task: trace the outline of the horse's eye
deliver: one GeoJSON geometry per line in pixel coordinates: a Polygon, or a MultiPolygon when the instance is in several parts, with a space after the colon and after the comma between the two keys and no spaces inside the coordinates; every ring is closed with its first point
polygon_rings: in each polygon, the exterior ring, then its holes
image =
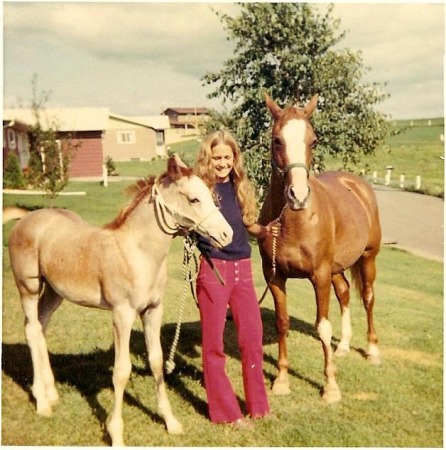
{"type": "Polygon", "coordinates": [[[197,198],[192,198],[190,201],[190,203],[195,204],[195,203],[199,203],[201,201],[197,198]]]}
{"type": "Polygon", "coordinates": [[[283,144],[282,143],[281,139],[277,137],[274,137],[273,139],[273,143],[275,147],[282,147],[283,144]]]}

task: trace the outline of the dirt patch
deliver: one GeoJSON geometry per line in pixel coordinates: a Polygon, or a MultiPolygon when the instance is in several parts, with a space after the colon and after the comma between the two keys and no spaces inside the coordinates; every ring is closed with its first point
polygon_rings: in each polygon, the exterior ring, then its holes
{"type": "Polygon", "coordinates": [[[383,349],[384,359],[387,357],[396,359],[405,360],[417,364],[432,367],[442,367],[443,363],[442,359],[438,355],[430,354],[430,353],[413,350],[406,350],[394,348],[387,348],[383,349]]]}
{"type": "Polygon", "coordinates": [[[363,401],[373,401],[378,399],[378,394],[374,393],[366,392],[356,392],[358,393],[354,393],[347,395],[350,397],[356,400],[363,401]]]}

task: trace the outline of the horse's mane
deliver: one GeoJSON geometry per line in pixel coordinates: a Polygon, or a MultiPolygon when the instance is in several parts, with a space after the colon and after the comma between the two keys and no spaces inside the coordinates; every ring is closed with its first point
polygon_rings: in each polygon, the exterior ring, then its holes
{"type": "MultiPolygon", "coordinates": [[[[126,194],[133,195],[132,200],[126,205],[122,208],[116,217],[113,221],[103,226],[104,229],[114,230],[119,228],[123,225],[127,218],[136,207],[141,201],[150,191],[156,180],[156,176],[149,176],[151,177],[139,179],[133,184],[129,186],[125,189],[126,194]]],[[[164,173],[160,178],[163,178],[168,174],[164,173]]]]}
{"type": "Polygon", "coordinates": [[[138,205],[150,192],[154,184],[158,180],[160,182],[166,178],[170,178],[174,180],[181,178],[183,176],[190,176],[193,174],[193,170],[185,166],[176,168],[175,171],[169,169],[158,177],[152,176],[145,178],[138,179],[135,184],[128,186],[125,190],[126,194],[133,195],[132,199],[128,204],[124,206],[113,221],[103,226],[104,229],[113,230],[119,229],[125,222],[132,212],[138,205]]]}

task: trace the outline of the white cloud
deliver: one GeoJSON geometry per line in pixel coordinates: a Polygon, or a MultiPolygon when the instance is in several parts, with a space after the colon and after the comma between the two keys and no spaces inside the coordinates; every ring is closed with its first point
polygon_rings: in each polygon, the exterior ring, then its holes
{"type": "MultiPolygon", "coordinates": [[[[158,113],[163,106],[218,106],[219,102],[206,99],[207,88],[201,85],[200,78],[208,71],[218,71],[231,55],[233,43],[227,41],[221,22],[210,7],[233,14],[239,7],[232,3],[52,3],[20,3],[6,2],[4,6],[4,102],[11,104],[14,98],[30,99],[32,74],[37,72],[41,89],[53,91],[51,99],[60,106],[110,106],[116,113],[145,114],[158,113]]],[[[333,14],[341,18],[341,29],[348,32],[340,46],[362,51],[365,65],[372,67],[365,80],[383,83],[388,82],[386,89],[392,96],[382,106],[384,111],[396,117],[419,115],[441,115],[443,111],[444,8],[442,4],[411,3],[397,4],[344,4],[336,3],[333,14]]]]}

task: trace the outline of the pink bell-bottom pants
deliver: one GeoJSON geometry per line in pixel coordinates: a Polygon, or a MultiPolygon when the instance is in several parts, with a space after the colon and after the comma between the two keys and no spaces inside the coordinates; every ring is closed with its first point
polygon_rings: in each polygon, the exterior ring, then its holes
{"type": "Polygon", "coordinates": [[[211,421],[217,423],[226,423],[233,422],[243,417],[239,403],[225,369],[226,356],[224,352],[224,332],[228,305],[230,306],[237,333],[241,359],[246,409],[251,416],[264,416],[270,412],[263,373],[263,353],[262,344],[263,330],[259,306],[253,282],[251,258],[233,261],[214,259],[212,261],[227,285],[223,286],[205,259],[201,258],[200,270],[197,280],[197,296],[199,304],[202,332],[202,353],[205,385],[208,402],[209,413],[211,421]]]}

